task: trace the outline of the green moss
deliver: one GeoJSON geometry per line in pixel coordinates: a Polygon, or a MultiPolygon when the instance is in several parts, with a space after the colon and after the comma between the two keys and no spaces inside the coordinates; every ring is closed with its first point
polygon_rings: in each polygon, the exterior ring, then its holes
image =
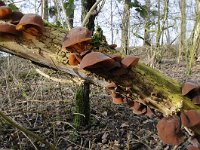
{"type": "Polygon", "coordinates": [[[181,87],[179,83],[177,81],[170,78],[151,68],[144,64],[141,63],[137,65],[135,69],[140,73],[145,76],[145,78],[149,79],[150,80],[152,81],[149,81],[155,83],[155,86],[159,89],[160,87],[160,91],[165,90],[170,90],[170,92],[175,93],[180,93],[181,91],[181,87]]]}

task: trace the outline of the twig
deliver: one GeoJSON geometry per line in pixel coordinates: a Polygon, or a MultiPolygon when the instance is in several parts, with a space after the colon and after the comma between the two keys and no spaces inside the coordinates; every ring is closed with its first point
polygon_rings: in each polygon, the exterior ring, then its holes
{"type": "Polygon", "coordinates": [[[95,4],[94,4],[86,15],[82,23],[82,27],[86,26],[88,20],[92,14],[92,13],[95,9],[97,6],[102,0],[98,0],[98,2],[97,0],[95,4]]]}
{"type": "Polygon", "coordinates": [[[53,77],[50,76],[39,69],[36,68],[36,70],[35,68],[36,72],[48,79],[49,79],[53,81],[61,83],[65,83],[70,84],[71,83],[72,85],[73,82],[78,83],[80,83],[80,80],[82,80],[77,78],[76,80],[75,78],[71,79],[73,81],[62,79],[60,79],[53,77]]]}
{"type": "Polygon", "coordinates": [[[1,117],[5,120],[11,125],[19,130],[28,136],[28,135],[33,138],[36,139],[41,142],[48,146],[51,150],[58,150],[55,146],[48,142],[44,139],[38,135],[30,131],[19,125],[18,124],[18,123],[13,120],[9,117],[4,114],[4,113],[0,111],[0,117],[1,117]]]}

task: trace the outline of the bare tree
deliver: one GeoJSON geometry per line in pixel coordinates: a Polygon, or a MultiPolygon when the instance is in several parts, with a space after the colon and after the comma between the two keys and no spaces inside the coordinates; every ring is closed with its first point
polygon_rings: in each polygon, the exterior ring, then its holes
{"type": "Polygon", "coordinates": [[[151,3],[150,0],[145,0],[145,3],[147,11],[148,12],[146,17],[145,18],[144,32],[144,36],[143,45],[151,45],[150,34],[149,29],[150,31],[150,7],[151,3]]]}
{"type": "Polygon", "coordinates": [[[179,51],[178,58],[177,62],[180,63],[180,61],[182,58],[184,52],[187,58],[186,45],[186,0],[180,0],[180,4],[181,18],[180,34],[179,47],[179,51]]]}
{"type": "Polygon", "coordinates": [[[121,46],[122,48],[126,55],[127,53],[128,55],[129,40],[129,33],[130,17],[130,4],[131,0],[124,0],[124,8],[123,12],[122,25],[121,41],[121,46]]]}
{"type": "Polygon", "coordinates": [[[48,22],[48,15],[49,17],[48,8],[48,0],[41,0],[41,14],[43,15],[41,15],[43,19],[47,20],[48,22]]]}

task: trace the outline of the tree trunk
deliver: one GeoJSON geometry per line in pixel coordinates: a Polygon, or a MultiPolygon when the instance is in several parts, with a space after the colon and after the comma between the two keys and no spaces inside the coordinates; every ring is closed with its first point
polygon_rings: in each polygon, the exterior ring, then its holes
{"type": "Polygon", "coordinates": [[[81,129],[83,127],[87,127],[90,123],[90,101],[89,97],[90,89],[90,84],[88,84],[88,83],[84,81],[84,83],[80,85],[81,86],[77,89],[76,94],[76,102],[75,102],[76,104],[74,121],[74,125],[76,129],[81,129]]]}
{"type": "Polygon", "coordinates": [[[149,33],[150,29],[150,3],[151,5],[150,0],[145,0],[145,4],[147,9],[148,15],[145,19],[144,32],[144,36],[143,45],[146,46],[150,46],[151,44],[150,35],[150,31],[149,33]]]}
{"type": "MultiPolygon", "coordinates": [[[[96,0],[81,0],[82,4],[82,14],[81,18],[82,22],[83,20],[88,12],[89,12],[90,8],[95,4],[96,0]]],[[[95,12],[93,15],[91,15],[87,23],[86,22],[86,26],[90,31],[94,32],[95,23],[94,22],[96,16],[95,12]]]]}
{"type": "Polygon", "coordinates": [[[183,53],[184,53],[186,57],[186,59],[188,55],[186,51],[186,0],[181,0],[180,2],[181,18],[181,23],[180,32],[179,51],[178,58],[177,62],[180,63],[180,60],[182,60],[183,53]]]}
{"type": "Polygon", "coordinates": [[[195,23],[193,31],[192,40],[191,47],[189,53],[188,68],[187,71],[188,69],[188,74],[189,74],[193,73],[191,72],[192,70],[192,66],[194,62],[195,57],[199,57],[197,55],[198,52],[199,54],[199,48],[200,44],[199,46],[200,40],[200,1],[198,0],[197,3],[197,9],[195,23]]]}
{"type": "Polygon", "coordinates": [[[48,15],[49,17],[48,12],[48,0],[43,0],[41,1],[42,5],[41,3],[41,9],[42,15],[41,15],[44,20],[48,21],[48,15]]]}
{"type": "MultiPolygon", "coordinates": [[[[45,27],[45,31],[42,36],[38,39],[24,40],[24,37],[20,36],[13,38],[10,36],[0,36],[0,50],[6,52],[28,59],[34,62],[44,66],[58,70],[63,71],[72,75],[88,81],[99,86],[106,87],[107,83],[111,81],[115,82],[120,88],[119,89],[120,94],[124,95],[129,101],[140,101],[142,100],[144,104],[161,112],[165,116],[171,115],[177,113],[181,111],[193,109],[200,112],[200,107],[193,104],[190,99],[186,97],[181,95],[181,85],[176,81],[167,77],[155,70],[145,65],[140,63],[133,68],[125,75],[118,77],[114,75],[109,72],[102,74],[96,74],[89,72],[83,70],[78,67],[69,66],[62,60],[66,60],[66,56],[65,52],[61,52],[61,45],[66,32],[66,31],[57,27],[45,27]],[[132,90],[127,90],[127,87],[132,90]]],[[[195,129],[196,133],[200,133],[199,128],[195,129]]]]}
{"type": "Polygon", "coordinates": [[[124,8],[123,12],[122,25],[121,41],[121,47],[126,55],[127,53],[128,55],[129,40],[129,32],[130,16],[130,9],[129,5],[131,1],[132,0],[124,0],[124,8]]]}

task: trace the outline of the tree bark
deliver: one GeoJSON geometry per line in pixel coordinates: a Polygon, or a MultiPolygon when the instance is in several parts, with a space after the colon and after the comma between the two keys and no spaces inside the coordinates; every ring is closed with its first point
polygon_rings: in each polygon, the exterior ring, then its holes
{"type": "MultiPolygon", "coordinates": [[[[141,102],[146,105],[159,111],[165,116],[171,115],[177,112],[192,109],[196,110],[200,112],[200,107],[193,104],[190,99],[186,97],[181,95],[181,85],[176,81],[141,63],[132,68],[126,75],[118,77],[109,72],[102,74],[96,74],[83,70],[78,67],[73,67],[68,65],[64,62],[67,52],[61,50],[61,45],[66,31],[60,28],[56,27],[47,26],[45,32],[39,39],[25,40],[23,36],[12,37],[8,36],[0,36],[0,50],[6,52],[28,59],[34,62],[54,69],[59,70],[88,81],[88,82],[104,87],[107,85],[108,81],[114,81],[119,87],[119,92],[130,101],[136,100],[141,102]],[[127,90],[126,91],[127,87],[131,87],[131,91],[127,90]]],[[[199,128],[196,132],[200,133],[199,128]]]]}
{"type": "Polygon", "coordinates": [[[129,3],[132,1],[130,0],[124,0],[124,8],[123,12],[122,25],[121,42],[121,46],[125,54],[128,54],[129,40],[129,32],[130,16],[130,10],[129,3]]]}
{"type": "Polygon", "coordinates": [[[186,51],[186,46],[185,48],[186,44],[186,0],[181,0],[180,2],[181,18],[181,23],[180,32],[179,51],[178,60],[177,60],[179,64],[181,59],[182,59],[183,53],[185,53],[187,59],[187,55],[188,55],[186,51]]]}
{"type": "Polygon", "coordinates": [[[41,3],[42,3],[41,6],[41,14],[43,15],[41,15],[44,20],[48,21],[48,15],[49,17],[48,12],[48,0],[42,0],[41,3]]]}
{"type": "Polygon", "coordinates": [[[145,0],[145,4],[147,9],[148,15],[145,19],[144,32],[144,36],[143,45],[146,46],[151,46],[150,34],[149,30],[150,32],[150,4],[151,4],[150,0],[145,0]]]}

